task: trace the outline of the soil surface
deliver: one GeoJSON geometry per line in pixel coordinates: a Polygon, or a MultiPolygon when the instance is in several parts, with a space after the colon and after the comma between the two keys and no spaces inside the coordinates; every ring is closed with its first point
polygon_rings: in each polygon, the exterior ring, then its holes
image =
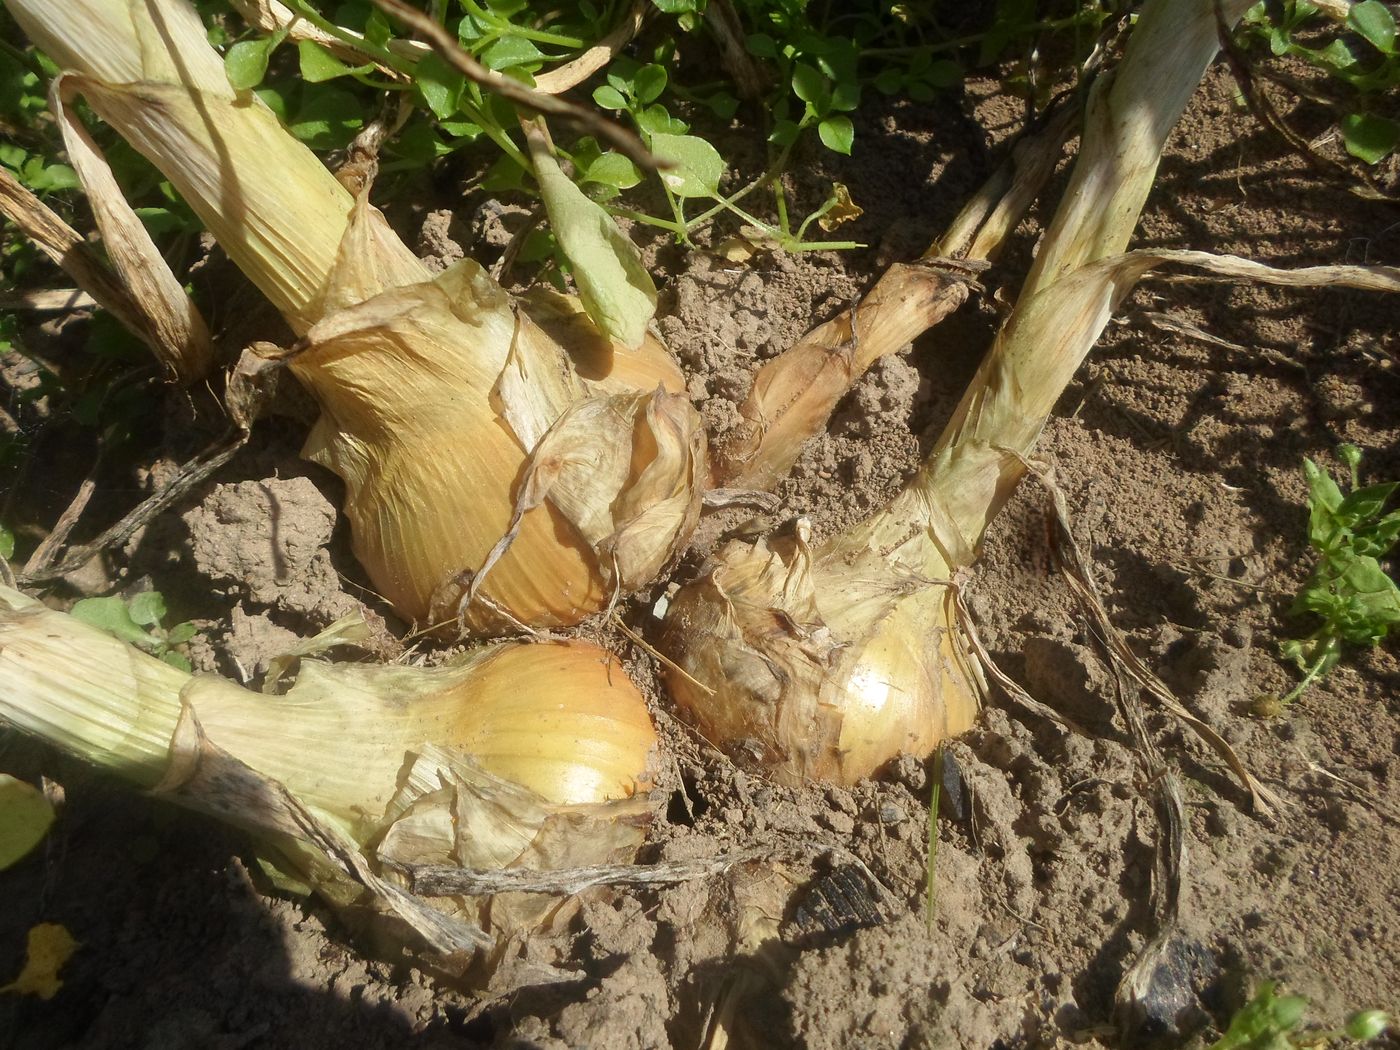
{"type": "MultiPolygon", "coordinates": [[[[995,525],[968,593],[984,642],[999,665],[1034,696],[1084,728],[1070,733],[995,694],[976,727],[929,761],[908,758],[855,789],[783,788],[740,770],[670,715],[653,660],[617,632],[599,629],[653,699],[665,746],[664,801],[641,859],[689,859],[759,848],[766,859],[667,889],[592,891],[538,949],[586,975],[567,986],[469,991],[366,956],[321,904],[275,892],[241,836],[131,791],[28,742],[0,734],[0,768],[64,784],[67,804],[42,849],[0,878],[0,980],[22,960],[25,932],[38,921],[63,923],[80,943],[53,1000],[0,995],[0,1045],[18,1050],[394,1047],[636,1048],[712,1046],[725,1023],[737,1045],[820,1048],[1129,1046],[1209,1042],[1256,980],[1274,979],[1312,1000],[1317,1021],[1335,1025],[1352,1008],[1395,1005],[1400,946],[1400,663],[1392,646],[1356,653],[1281,717],[1254,716],[1255,697],[1286,692],[1296,676],[1276,655],[1291,597],[1308,571],[1302,457],[1333,465],[1338,442],[1359,444],[1369,480],[1400,478],[1400,376],[1395,303],[1374,295],[1151,279],[1134,294],[1061,402],[1038,451],[1064,493],[1114,624],[1191,711],[1218,730],[1283,802],[1271,819],[1258,815],[1223,763],[1177,721],[1149,707],[1148,730],[1186,785],[1186,862],[1173,977],[1158,1027],[1124,1036],[1115,1025],[1113,992],[1148,937],[1157,821],[1108,670],[1099,660],[1046,544],[1043,493],[1027,484],[995,525]],[[780,938],[761,947],[738,919],[755,907],[783,918],[780,938]],[[933,902],[928,899],[929,804],[939,783],[933,902]],[[816,933],[802,917],[836,916],[816,933]]],[[[869,249],[730,261],[652,241],[647,259],[664,279],[661,331],[691,376],[691,392],[717,433],[732,424],[753,368],[850,303],[889,262],[919,253],[988,173],[1021,118],[1020,104],[974,80],[960,105],[868,104],[850,160],[812,150],[793,165],[793,196],[815,206],[832,179],[848,184],[865,214],[840,231],[869,249]]],[[[295,456],[305,426],[273,421],[213,481],[58,591],[59,597],[154,587],[199,628],[195,665],[252,682],[294,641],[366,602],[389,650],[401,628],[362,585],[337,511],[338,482],[295,456]]],[[[1232,252],[1275,264],[1400,262],[1400,210],[1358,197],[1287,150],[1237,106],[1233,80],[1213,70],[1172,141],[1136,243],[1232,252]]],[[[963,313],[867,375],[805,452],[766,525],[805,513],[823,533],[857,521],[900,488],[952,409],[1003,309],[993,291],[1023,273],[1044,216],[1037,211],[963,313]]],[[[499,237],[434,208],[404,216],[422,227],[425,256],[500,252],[499,237]]],[[[149,491],[191,452],[186,409],[173,394],[162,459],[124,486],[149,491]]],[[[87,469],[44,474],[30,510],[51,524],[87,469]]],[[[705,522],[671,579],[692,576],[720,535],[748,516],[732,511],[705,522]]],[[[646,635],[663,583],[625,605],[624,618],[646,635]]]]}

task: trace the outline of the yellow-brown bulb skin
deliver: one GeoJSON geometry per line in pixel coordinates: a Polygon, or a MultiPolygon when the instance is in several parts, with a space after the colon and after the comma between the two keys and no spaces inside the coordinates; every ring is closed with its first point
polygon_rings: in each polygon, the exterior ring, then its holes
{"type": "Polygon", "coordinates": [[[970,728],[976,716],[978,689],[959,653],[958,639],[949,624],[946,589],[922,580],[881,578],[859,559],[814,560],[799,524],[799,534],[754,544],[734,543],[722,550],[705,576],[675,594],[666,615],[661,647],[678,666],[667,671],[668,692],[702,733],[742,765],[789,784],[813,781],[847,785],[872,775],[901,754],[928,756],[941,740],[970,728]]]}
{"type": "MultiPolygon", "coordinates": [[[[676,388],[684,387],[664,348],[650,338],[632,352],[605,342],[584,316],[557,304],[534,311],[578,346],[560,346],[476,264],[467,259],[429,280],[393,287],[329,315],[312,328],[289,366],[314,394],[323,412],[302,453],[343,478],[354,551],[376,588],[404,618],[433,626],[457,624],[482,634],[575,624],[613,598],[645,584],[688,536],[699,513],[704,443],[702,420],[676,388]],[[617,406],[603,415],[611,428],[570,423],[591,407],[617,406]]],[[[357,291],[375,282],[348,265],[336,283],[357,291]]],[[[350,234],[370,221],[362,208],[350,234]]]]}
{"type": "Polygon", "coordinates": [[[494,775],[528,788],[555,804],[586,804],[627,798],[651,788],[649,766],[658,740],[645,701],[614,655],[586,642],[499,646],[476,667],[476,677],[462,688],[461,718],[453,735],[458,746],[494,775]]]}

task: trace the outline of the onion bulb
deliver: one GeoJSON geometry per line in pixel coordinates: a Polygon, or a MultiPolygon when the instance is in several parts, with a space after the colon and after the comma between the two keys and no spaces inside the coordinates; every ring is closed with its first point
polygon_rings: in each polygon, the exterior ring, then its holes
{"type": "MultiPolygon", "coordinates": [[[[233,260],[279,309],[299,338],[287,364],[316,397],[322,413],[302,453],[343,477],[354,550],[376,588],[407,620],[456,620],[477,632],[571,624],[650,580],[694,528],[706,451],[700,419],[684,396],[684,379],[664,348],[646,330],[655,295],[629,288],[629,317],[607,316],[611,338],[568,308],[536,306],[536,323],[471,259],[434,276],[366,200],[339,183],[254,94],[233,89],[195,11],[185,0],[14,0],[7,9],[64,72],[56,82],[57,116],[71,145],[83,134],[70,105],[76,95],[168,177],[233,260]]],[[[99,153],[69,148],[89,193],[114,184],[99,153]]],[[[610,227],[607,250],[624,255],[636,250],[610,227]]],[[[127,207],[108,192],[96,214],[127,207]]]]}
{"type": "Polygon", "coordinates": [[[323,838],[286,831],[268,799],[281,792],[341,836],[378,871],[431,862],[475,868],[580,866],[625,859],[642,838],[656,737],[643,697],[608,653],[588,643],[496,644],[435,667],[351,665],[303,660],[294,684],[282,695],[263,695],[216,676],[190,674],[8,588],[0,587],[0,720],[135,783],[259,832],[274,849],[284,873],[338,899],[345,880],[328,877],[323,838]],[[172,785],[199,756],[187,728],[197,724],[198,739],[265,780],[258,794],[218,799],[218,783],[193,792],[172,785]]]}
{"type": "MultiPolygon", "coordinates": [[[[847,784],[870,775],[900,754],[928,755],[939,741],[973,725],[981,686],[954,612],[951,577],[974,562],[988,525],[1012,493],[1053,405],[1108,321],[1113,307],[1148,267],[1132,261],[1117,266],[1098,263],[1124,250],[1155,174],[1165,140],[1218,48],[1213,0],[1148,0],[1115,76],[1102,78],[1091,94],[1076,169],[1031,280],[929,459],[894,500],[860,525],[814,545],[801,522],[793,535],[723,547],[701,577],[670,599],[661,646],[674,663],[666,675],[669,692],[705,735],[740,761],[790,783],[809,778],[847,784]]],[[[1243,12],[1243,0],[1226,0],[1230,19],[1243,12]]]]}

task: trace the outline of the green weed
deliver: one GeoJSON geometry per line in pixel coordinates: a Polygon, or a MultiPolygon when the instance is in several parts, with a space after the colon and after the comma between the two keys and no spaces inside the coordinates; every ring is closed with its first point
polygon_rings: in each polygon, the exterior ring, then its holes
{"type": "Polygon", "coordinates": [[[1275,983],[1266,981],[1260,984],[1253,998],[1236,1012],[1224,1036],[1208,1050],[1302,1050],[1306,1048],[1325,1047],[1344,1040],[1370,1041],[1384,1034],[1391,1026],[1391,1017],[1383,1011],[1373,1009],[1354,1012],[1340,1030],[1299,1029],[1308,1006],[1307,1000],[1300,996],[1277,995],[1275,983]]]}
{"type": "Polygon", "coordinates": [[[1400,87],[1400,42],[1394,15],[1382,0],[1363,0],[1350,6],[1340,33],[1320,30],[1326,24],[1316,6],[1303,0],[1269,0],[1248,11],[1245,20],[1248,33],[1265,42],[1273,55],[1299,58],[1327,73],[1331,85],[1341,91],[1330,103],[1339,115],[1338,124],[1347,153],[1370,165],[1378,164],[1400,146],[1400,122],[1380,110],[1395,110],[1394,88],[1400,87]]]}
{"type": "Polygon", "coordinates": [[[140,593],[128,600],[117,596],[82,599],[73,606],[71,613],[75,618],[107,632],[182,670],[192,670],[189,658],[179,650],[195,636],[196,628],[189,621],[166,628],[161,625],[167,614],[164,598],[158,591],[140,593]]]}
{"type": "Polygon", "coordinates": [[[1303,672],[1302,681],[1280,701],[1287,705],[1338,664],[1346,646],[1371,646],[1381,641],[1400,620],[1400,590],[1379,563],[1393,549],[1400,536],[1400,510],[1385,512],[1385,507],[1400,483],[1385,483],[1361,487],[1359,482],[1360,450],[1353,445],[1342,445],[1337,452],[1350,472],[1350,491],[1344,493],[1333,477],[1309,458],[1303,462],[1309,489],[1308,540],[1317,555],[1317,562],[1290,609],[1296,615],[1311,615],[1321,622],[1305,637],[1281,642],[1281,652],[1303,672]]]}

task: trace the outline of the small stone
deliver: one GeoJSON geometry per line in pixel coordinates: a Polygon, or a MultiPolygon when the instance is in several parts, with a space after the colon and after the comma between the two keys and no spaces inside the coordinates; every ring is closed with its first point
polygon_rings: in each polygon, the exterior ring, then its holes
{"type": "Polygon", "coordinates": [[[843,836],[853,834],[855,827],[855,819],[849,814],[837,811],[824,814],[818,818],[821,824],[836,834],[843,836]]]}
{"type": "Polygon", "coordinates": [[[902,807],[895,803],[886,801],[878,807],[877,818],[881,823],[888,825],[900,824],[908,820],[908,815],[902,807]]]}

